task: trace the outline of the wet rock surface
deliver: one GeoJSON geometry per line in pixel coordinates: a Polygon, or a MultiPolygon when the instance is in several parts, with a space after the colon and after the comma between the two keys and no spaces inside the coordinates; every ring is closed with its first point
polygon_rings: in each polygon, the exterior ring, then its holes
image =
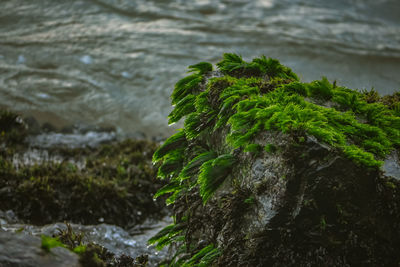
{"type": "Polygon", "coordinates": [[[59,247],[54,248],[50,251],[46,251],[41,248],[41,241],[39,237],[34,236],[22,233],[18,233],[18,234],[7,232],[0,230],[0,266],[5,267],[35,267],[39,266],[48,267],[76,267],[81,266],[78,259],[78,255],[77,255],[65,248],[59,247]]]}
{"type": "Polygon", "coordinates": [[[146,243],[148,239],[170,222],[165,216],[168,212],[161,200],[153,201],[153,195],[162,184],[155,179],[156,170],[151,161],[152,154],[158,145],[152,141],[127,139],[119,141],[112,129],[73,128],[59,132],[52,132],[56,129],[50,125],[40,125],[31,118],[27,122],[14,112],[4,111],[0,115],[0,255],[0,266],[155,266],[167,256],[167,251],[156,251],[146,243]],[[40,238],[43,235],[60,244],[48,251],[43,249],[40,238]]]}

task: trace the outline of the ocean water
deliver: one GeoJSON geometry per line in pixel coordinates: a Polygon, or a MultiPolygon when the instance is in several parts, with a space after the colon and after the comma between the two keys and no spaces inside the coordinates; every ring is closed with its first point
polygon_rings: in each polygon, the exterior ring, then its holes
{"type": "Polygon", "coordinates": [[[252,0],[168,0],[2,0],[0,12],[0,107],[8,108],[38,119],[40,123],[48,122],[59,128],[73,124],[115,127],[121,136],[166,137],[180,125],[168,126],[166,117],[172,109],[169,97],[176,82],[186,74],[187,66],[202,61],[218,62],[224,52],[240,53],[247,60],[263,54],[277,59],[294,70],[306,82],[326,76],[330,80],[351,88],[364,89],[374,88],[382,94],[388,94],[400,89],[400,1],[396,0],[252,0]]]}

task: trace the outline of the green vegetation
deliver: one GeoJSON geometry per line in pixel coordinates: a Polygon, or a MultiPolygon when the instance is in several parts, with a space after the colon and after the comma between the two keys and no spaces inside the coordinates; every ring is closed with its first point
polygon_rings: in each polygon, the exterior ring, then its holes
{"type": "Polygon", "coordinates": [[[109,251],[105,247],[89,241],[83,241],[84,237],[83,233],[75,233],[72,229],[71,225],[67,223],[65,230],[59,229],[58,233],[52,237],[41,235],[42,243],[41,247],[49,253],[53,247],[64,247],[79,255],[79,262],[84,267],[103,267],[107,266],[122,267],[146,267],[148,262],[148,257],[143,255],[138,257],[135,259],[125,255],[117,256],[109,251]]]}
{"type": "Polygon", "coordinates": [[[200,187],[200,194],[205,204],[206,202],[225,180],[232,170],[232,168],[236,161],[234,156],[229,154],[225,154],[219,156],[215,159],[210,160],[201,165],[199,174],[198,178],[198,182],[200,187]]]}
{"type": "Polygon", "coordinates": [[[153,202],[153,194],[163,185],[156,178],[156,169],[152,164],[151,160],[157,144],[147,141],[140,141],[126,140],[122,142],[109,144],[94,148],[81,148],[73,149],[61,147],[48,150],[51,155],[56,155],[62,158],[63,162],[42,162],[32,165],[26,165],[21,161],[15,161],[16,152],[22,155],[26,148],[8,141],[13,140],[21,140],[21,127],[26,130],[24,122],[16,114],[9,112],[1,112],[0,121],[4,123],[1,127],[6,145],[0,147],[0,188],[5,189],[0,191],[0,210],[13,210],[19,218],[27,222],[40,225],[53,222],[66,220],[78,223],[95,224],[104,219],[104,222],[122,226],[143,221],[147,216],[157,214],[162,217],[164,206],[161,201],[153,202]]]}
{"type": "Polygon", "coordinates": [[[208,245],[202,249],[194,255],[187,261],[185,262],[181,265],[179,266],[186,267],[195,266],[202,267],[206,267],[211,265],[211,264],[220,254],[219,250],[212,245],[208,245]]]}
{"type": "Polygon", "coordinates": [[[276,60],[263,56],[246,63],[241,56],[233,54],[224,54],[222,61],[216,64],[218,68],[225,76],[210,78],[211,64],[202,62],[189,67],[193,74],[179,81],[176,85],[171,97],[174,108],[169,117],[171,124],[184,118],[184,128],[168,139],[154,154],[153,161],[159,165],[159,177],[163,179],[168,178],[169,183],[154,196],[170,194],[166,204],[175,204],[180,215],[175,218],[175,224],[153,238],[150,243],[161,247],[166,244],[177,243],[180,250],[190,254],[192,261],[186,261],[186,266],[198,266],[200,255],[218,255],[211,243],[207,247],[210,251],[188,246],[190,242],[188,227],[193,209],[187,200],[198,193],[204,206],[211,200],[213,195],[226,180],[235,183],[235,179],[229,179],[236,164],[240,163],[240,155],[246,151],[257,157],[263,153],[275,153],[277,149],[274,144],[260,144],[255,141],[260,134],[266,131],[282,132],[296,137],[300,145],[305,142],[307,136],[312,136],[333,148],[333,153],[338,153],[351,160],[358,165],[375,170],[382,165],[384,157],[400,146],[399,92],[390,97],[381,97],[375,92],[359,92],[332,84],[326,78],[309,83],[301,83],[296,74],[276,60]],[[179,228],[179,233],[175,231],[176,224],[185,228],[179,228]],[[221,140],[221,136],[227,139],[221,140]]]}
{"type": "Polygon", "coordinates": [[[157,243],[156,248],[156,249],[160,250],[164,247],[172,243],[175,243],[179,241],[183,241],[184,239],[184,235],[182,235],[184,231],[186,226],[186,222],[182,222],[178,224],[174,223],[165,227],[161,231],[151,238],[148,242],[150,245],[155,244],[157,243]]]}
{"type": "Polygon", "coordinates": [[[4,110],[0,110],[0,145],[3,143],[7,145],[13,145],[22,144],[27,134],[27,127],[20,116],[18,114],[8,111],[4,110]]]}
{"type": "Polygon", "coordinates": [[[55,247],[64,247],[64,244],[60,242],[58,238],[55,238],[44,235],[42,235],[41,238],[41,247],[48,252],[50,252],[51,249],[55,247]]]}
{"type": "Polygon", "coordinates": [[[269,153],[272,153],[276,152],[277,148],[272,144],[267,144],[266,146],[265,144],[264,150],[269,153]]]}

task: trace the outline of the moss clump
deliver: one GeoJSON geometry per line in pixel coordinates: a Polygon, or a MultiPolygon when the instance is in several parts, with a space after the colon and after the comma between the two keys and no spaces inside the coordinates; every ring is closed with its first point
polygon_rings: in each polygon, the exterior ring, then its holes
{"type": "MultiPolygon", "coordinates": [[[[264,132],[282,132],[295,137],[299,144],[304,142],[307,136],[313,136],[321,142],[330,146],[334,152],[353,161],[357,165],[373,170],[379,169],[386,155],[400,146],[400,118],[395,104],[388,105],[362,93],[332,84],[326,78],[309,83],[302,83],[290,69],[280,64],[278,60],[262,57],[246,62],[240,56],[233,54],[224,54],[222,61],[216,64],[218,68],[225,76],[213,78],[212,68],[208,64],[200,63],[207,68],[191,69],[195,73],[178,82],[172,95],[172,103],[175,107],[170,116],[170,122],[174,122],[185,117],[184,128],[168,139],[153,156],[153,161],[160,164],[159,173],[160,178],[169,178],[169,184],[156,195],[169,194],[168,204],[179,203],[174,206],[179,215],[175,219],[175,225],[190,225],[194,207],[188,204],[197,192],[205,205],[213,194],[235,169],[243,153],[263,153],[262,145],[267,152],[273,153],[276,149],[273,145],[259,144],[254,140],[264,132]]],[[[185,238],[169,239],[170,231],[161,232],[157,239],[151,241],[163,243],[166,237],[169,243],[185,244],[185,251],[193,256],[200,252],[200,248],[192,248],[186,229],[185,238]]],[[[229,179],[233,185],[240,183],[234,179],[229,179]]]]}
{"type": "Polygon", "coordinates": [[[42,248],[48,252],[55,247],[64,247],[79,255],[79,262],[84,267],[107,267],[105,266],[114,267],[143,267],[147,266],[148,260],[148,255],[141,255],[135,259],[123,254],[123,255],[118,256],[108,250],[104,247],[90,241],[84,241],[84,237],[83,233],[77,233],[73,231],[71,225],[66,223],[66,230],[59,229],[59,232],[51,237],[42,235],[42,248]]]}
{"type": "Polygon", "coordinates": [[[4,110],[0,110],[0,144],[13,145],[22,144],[27,134],[27,125],[23,121],[21,117],[17,114],[9,111],[4,110]]]}
{"type": "Polygon", "coordinates": [[[53,149],[52,153],[63,157],[64,161],[60,163],[49,162],[30,166],[15,166],[12,162],[12,156],[0,158],[0,210],[13,210],[19,218],[34,224],[44,224],[52,222],[66,220],[78,223],[91,224],[102,222],[123,226],[139,223],[149,216],[162,216],[164,207],[162,203],[153,201],[153,195],[163,184],[156,181],[156,170],[150,161],[157,144],[147,141],[140,141],[126,140],[122,142],[109,144],[94,148],[70,149],[65,148],[53,149]],[[83,167],[74,162],[84,162],[83,167]]]}
{"type": "Polygon", "coordinates": [[[49,236],[42,235],[41,238],[41,245],[42,249],[47,250],[45,251],[50,252],[51,249],[55,247],[64,247],[64,244],[61,242],[60,242],[58,238],[49,237],[49,236]]]}
{"type": "Polygon", "coordinates": [[[366,90],[362,91],[362,97],[366,102],[371,103],[381,103],[389,108],[395,112],[397,116],[400,116],[400,92],[396,92],[391,95],[380,96],[378,92],[376,90],[372,89],[369,91],[366,90]]]}

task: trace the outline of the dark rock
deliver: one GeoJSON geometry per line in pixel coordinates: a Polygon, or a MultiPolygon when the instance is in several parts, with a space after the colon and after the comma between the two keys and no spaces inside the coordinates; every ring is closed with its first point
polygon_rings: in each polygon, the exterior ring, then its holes
{"type": "Polygon", "coordinates": [[[212,66],[204,62],[189,67],[194,73],[178,82],[171,97],[175,107],[169,116],[171,123],[185,117],[184,128],[168,139],[154,154],[153,160],[160,165],[158,175],[171,181],[162,193],[171,193],[168,201],[174,204],[174,223],[149,241],[161,246],[171,243],[178,247],[177,254],[172,260],[173,264],[231,266],[398,266],[400,262],[400,168],[398,155],[400,146],[400,123],[398,98],[392,98],[390,105],[380,102],[375,93],[368,95],[368,102],[360,92],[332,84],[326,78],[309,83],[301,83],[295,74],[276,60],[262,57],[246,63],[239,55],[225,54],[223,60],[217,64],[224,77],[218,72],[211,72],[212,66]]]}

